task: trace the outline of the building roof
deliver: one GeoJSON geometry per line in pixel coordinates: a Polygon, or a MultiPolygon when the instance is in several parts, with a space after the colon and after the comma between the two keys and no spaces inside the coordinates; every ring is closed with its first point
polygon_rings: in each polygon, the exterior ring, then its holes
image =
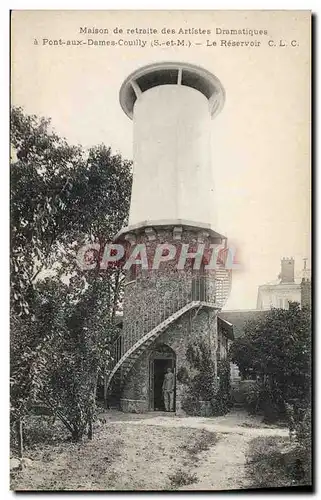
{"type": "Polygon", "coordinates": [[[273,280],[262,285],[259,285],[259,289],[261,289],[265,287],[270,288],[268,287],[273,287],[277,286],[282,287],[295,287],[295,286],[299,287],[301,283],[302,279],[301,277],[297,277],[296,279],[295,277],[293,282],[282,282],[281,279],[279,279],[273,280]]]}
{"type": "Polygon", "coordinates": [[[303,278],[310,279],[311,279],[311,269],[307,269],[305,268],[295,274],[293,282],[282,282],[280,275],[279,274],[278,278],[258,286],[259,289],[267,287],[267,288],[277,286],[282,287],[280,286],[291,287],[297,286],[301,284],[303,278]]]}
{"type": "Polygon", "coordinates": [[[228,321],[218,316],[218,322],[217,320],[218,330],[220,331],[230,340],[234,340],[234,329],[232,324],[228,321]]]}
{"type": "Polygon", "coordinates": [[[245,325],[248,321],[258,319],[270,312],[269,310],[260,310],[253,309],[249,310],[231,310],[221,311],[218,315],[219,320],[224,320],[222,321],[227,322],[232,325],[234,338],[237,338],[243,335],[245,325]]]}
{"type": "Polygon", "coordinates": [[[133,119],[133,110],[135,102],[143,92],[156,86],[165,85],[177,85],[190,87],[202,93],[209,100],[209,109],[212,117],[218,114],[224,105],[225,97],[225,90],[218,78],[204,68],[189,63],[172,61],[166,62],[167,61],[154,63],[138,68],[126,78],[121,87],[120,92],[120,103],[123,110],[129,118],[133,119]]]}

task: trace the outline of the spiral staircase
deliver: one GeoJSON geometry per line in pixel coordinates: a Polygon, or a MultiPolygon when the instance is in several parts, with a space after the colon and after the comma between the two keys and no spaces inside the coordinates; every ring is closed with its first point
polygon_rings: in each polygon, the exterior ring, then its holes
{"type": "Polygon", "coordinates": [[[166,329],[189,311],[195,310],[195,316],[201,308],[207,308],[220,310],[226,301],[230,291],[231,285],[231,273],[224,269],[216,271],[215,278],[206,276],[197,276],[192,279],[190,289],[185,286],[179,286],[173,295],[163,299],[162,303],[157,307],[157,311],[152,311],[143,318],[139,326],[135,324],[131,326],[129,330],[118,336],[111,349],[108,367],[105,376],[105,400],[107,397],[108,393],[121,390],[129,373],[136,361],[157,339],[166,329]],[[211,286],[209,286],[209,280],[211,280],[211,286]]]}

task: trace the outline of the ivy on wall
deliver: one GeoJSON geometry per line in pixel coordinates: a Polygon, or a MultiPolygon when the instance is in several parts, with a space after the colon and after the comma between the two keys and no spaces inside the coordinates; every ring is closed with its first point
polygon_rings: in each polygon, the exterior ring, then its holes
{"type": "Polygon", "coordinates": [[[189,344],[186,351],[186,358],[189,366],[181,368],[177,374],[177,378],[178,382],[185,386],[182,401],[182,408],[188,415],[200,415],[205,401],[211,415],[222,415],[228,412],[230,407],[230,369],[228,360],[223,360],[218,363],[217,375],[216,376],[215,364],[210,347],[203,339],[189,344]]]}

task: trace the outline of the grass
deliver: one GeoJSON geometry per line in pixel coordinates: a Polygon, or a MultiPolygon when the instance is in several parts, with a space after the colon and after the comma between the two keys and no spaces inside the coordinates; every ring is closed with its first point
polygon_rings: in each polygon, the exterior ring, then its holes
{"type": "Polygon", "coordinates": [[[198,481],[197,474],[191,473],[190,469],[196,466],[197,463],[200,459],[199,455],[217,443],[218,439],[217,434],[204,430],[202,430],[189,441],[180,447],[181,452],[186,454],[186,458],[183,463],[185,470],[179,469],[173,474],[169,476],[172,488],[177,489],[183,486],[187,486],[198,481]]]}
{"type": "MultiPolygon", "coordinates": [[[[50,415],[32,415],[24,420],[25,455],[30,461],[29,465],[20,471],[11,471],[11,488],[16,491],[41,490],[51,491],[70,490],[135,490],[168,489],[175,491],[198,482],[198,468],[201,464],[203,454],[218,442],[218,435],[203,429],[168,428],[144,426],[134,426],[125,421],[116,425],[101,418],[95,424],[93,441],[86,439],[80,443],[70,442],[69,434],[59,420],[54,421],[50,415]]],[[[12,451],[15,456],[14,436],[12,436],[12,451]]]]}
{"type": "Polygon", "coordinates": [[[178,470],[175,474],[169,476],[169,479],[171,483],[171,486],[175,489],[195,483],[198,479],[196,475],[197,474],[191,474],[182,470],[178,470]]]}
{"type": "Polygon", "coordinates": [[[185,445],[181,446],[181,449],[187,453],[189,458],[193,461],[198,461],[199,457],[198,455],[202,452],[207,451],[211,447],[217,443],[219,438],[215,433],[203,430],[201,432],[185,445]]]}
{"type": "Polygon", "coordinates": [[[21,471],[11,471],[11,489],[18,491],[73,491],[86,490],[90,491],[167,490],[175,491],[198,482],[198,468],[201,464],[202,453],[217,442],[217,436],[205,430],[185,428],[165,428],[157,426],[141,425],[137,426],[125,421],[121,423],[96,422],[92,441],[85,439],[81,444],[68,441],[68,434],[58,420],[54,424],[50,416],[39,417],[34,415],[27,419],[24,426],[26,447],[26,456],[31,462],[21,471]]]}
{"type": "MultiPolygon", "coordinates": [[[[55,445],[67,441],[69,437],[69,433],[59,420],[54,420],[51,416],[45,415],[31,415],[24,419],[23,427],[24,449],[27,452],[36,448],[40,445],[55,445]]],[[[17,447],[16,436],[14,429],[10,428],[10,440],[11,452],[14,457],[17,453],[17,447]]]]}
{"type": "Polygon", "coordinates": [[[285,437],[269,436],[271,437],[258,437],[250,441],[247,456],[247,472],[251,480],[253,488],[291,487],[296,486],[309,485],[310,483],[305,471],[304,466],[298,455],[297,448],[291,444],[289,438],[285,437]]]}

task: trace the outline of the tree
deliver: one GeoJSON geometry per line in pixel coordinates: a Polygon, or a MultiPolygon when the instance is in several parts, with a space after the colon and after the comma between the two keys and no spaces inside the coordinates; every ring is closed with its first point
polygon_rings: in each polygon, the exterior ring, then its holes
{"type": "Polygon", "coordinates": [[[288,425],[292,442],[292,448],[287,454],[287,469],[295,472],[295,478],[298,471],[303,475],[303,480],[310,484],[311,478],[311,462],[312,458],[311,449],[311,311],[307,308],[300,309],[299,304],[291,303],[289,310],[273,309],[264,316],[255,321],[248,322],[245,328],[244,336],[236,340],[232,345],[231,352],[233,361],[238,364],[241,373],[244,377],[251,373],[259,378],[247,395],[248,408],[254,412],[262,412],[266,421],[274,421],[280,418],[285,419],[288,425]]]}
{"type": "Polygon", "coordinates": [[[131,162],[122,159],[121,155],[112,155],[111,149],[103,145],[92,147],[87,154],[78,146],[69,146],[66,141],[50,130],[50,120],[24,115],[22,108],[13,108],[11,115],[11,140],[12,148],[11,171],[11,302],[14,312],[20,315],[29,314],[29,295],[32,291],[32,285],[42,270],[51,268],[58,263],[63,272],[70,271],[69,266],[74,263],[75,251],[75,241],[78,247],[87,242],[96,241],[103,246],[106,241],[110,241],[126,222],[129,208],[131,185],[131,162]]]}
{"type": "MultiPolygon", "coordinates": [[[[13,108],[11,115],[11,137],[12,149],[11,172],[11,384],[12,417],[17,420],[23,416],[36,396],[50,388],[49,379],[57,370],[53,360],[67,359],[73,353],[75,359],[82,359],[83,363],[69,364],[71,380],[81,379],[79,370],[82,366],[82,381],[89,377],[92,382],[87,388],[87,398],[92,401],[95,393],[94,384],[102,357],[97,355],[93,364],[88,361],[103,331],[108,342],[112,336],[114,317],[122,295],[122,271],[117,268],[103,270],[100,266],[100,255],[96,255],[97,266],[93,271],[83,272],[77,266],[75,257],[79,247],[88,242],[97,242],[102,247],[126,224],[129,207],[131,184],[131,162],[122,159],[119,154],[113,155],[110,148],[103,145],[92,147],[87,153],[79,146],[71,146],[50,129],[50,120],[25,115],[21,108],[13,108]],[[51,278],[41,281],[50,273],[51,278]],[[62,276],[65,281],[65,285],[59,280],[62,276]],[[99,303],[100,313],[96,310],[99,303]]],[[[56,384],[55,409],[66,399],[61,385],[59,392],[56,384]]]]}
{"type": "Polygon", "coordinates": [[[266,396],[279,412],[283,412],[286,403],[295,400],[308,403],[310,399],[311,373],[311,326],[310,311],[304,308],[300,309],[299,304],[291,303],[289,310],[279,309],[272,309],[263,317],[248,322],[245,327],[243,336],[235,340],[231,347],[231,358],[238,366],[242,375],[246,377],[250,374],[254,374],[261,380],[266,392],[266,396]]]}
{"type": "Polygon", "coordinates": [[[29,315],[29,302],[32,298],[32,289],[33,283],[41,270],[51,266],[58,248],[58,241],[69,229],[66,225],[64,216],[68,199],[73,186],[72,179],[77,171],[77,167],[83,163],[81,148],[69,146],[65,140],[60,138],[53,132],[49,132],[50,121],[43,118],[39,120],[36,116],[29,116],[24,114],[21,108],[13,108],[11,115],[11,143],[12,147],[11,168],[11,201],[10,205],[11,227],[11,306],[15,314],[22,315],[29,315]]]}
{"type": "MultiPolygon", "coordinates": [[[[52,304],[52,308],[61,319],[60,329],[55,335],[51,335],[46,344],[44,355],[45,362],[38,381],[37,394],[38,399],[48,406],[63,423],[70,432],[73,440],[80,440],[88,429],[88,436],[92,438],[92,422],[94,417],[97,381],[99,370],[103,369],[109,355],[109,347],[114,333],[110,319],[104,308],[106,304],[106,287],[109,283],[100,275],[91,285],[81,287],[78,276],[70,280],[68,285],[63,283],[58,279],[51,279],[49,284],[43,281],[37,288],[44,288],[38,296],[48,304],[52,304]]],[[[39,317],[40,328],[43,323],[39,317]]]]}

